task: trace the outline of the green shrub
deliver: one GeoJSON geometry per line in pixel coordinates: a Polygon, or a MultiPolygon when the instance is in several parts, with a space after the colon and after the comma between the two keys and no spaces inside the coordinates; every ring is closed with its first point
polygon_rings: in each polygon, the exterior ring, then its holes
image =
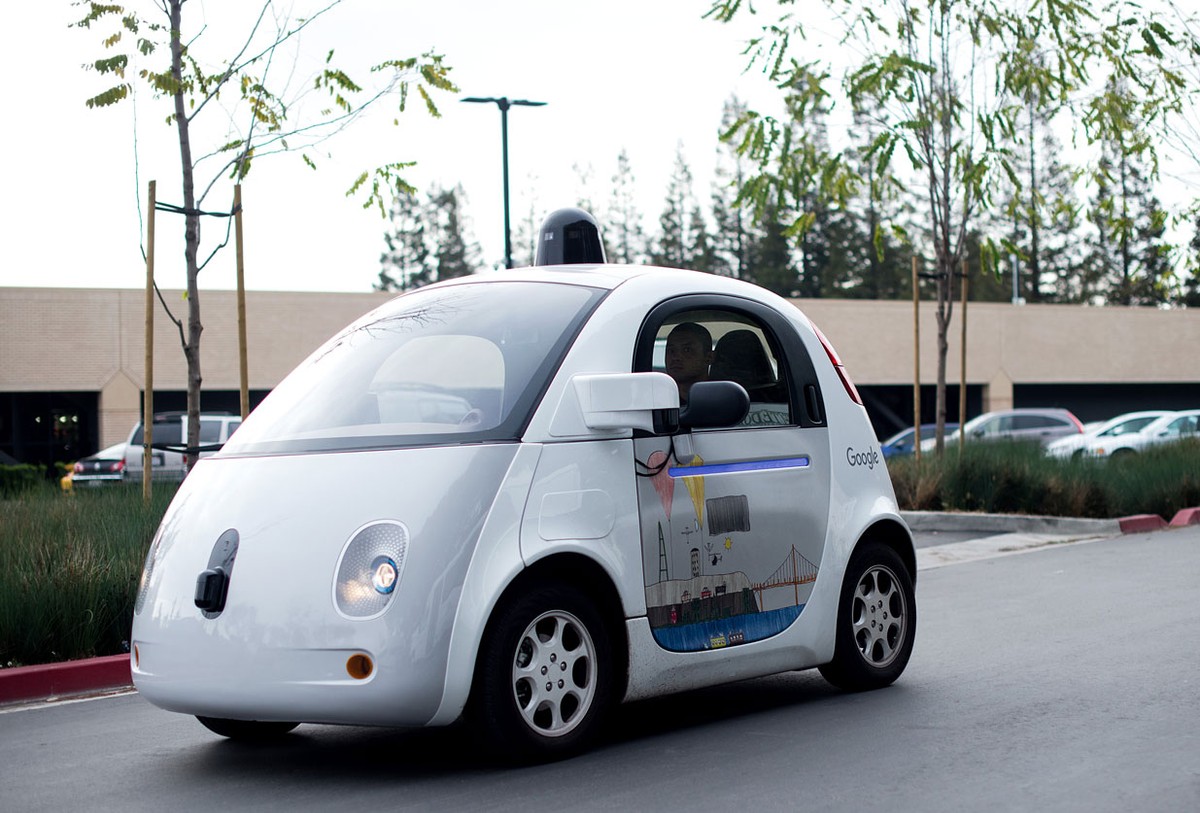
{"type": "Polygon", "coordinates": [[[968,443],[960,455],[958,448],[949,446],[940,459],[928,452],[919,463],[911,457],[891,459],[888,464],[900,506],[906,510],[945,510],[1108,518],[1144,513],[1158,514],[1169,520],[1178,509],[1200,505],[1200,440],[1157,446],[1141,453],[1111,460],[1086,458],[1065,460],[1045,456],[1037,444],[1007,443],[968,443]]]}
{"type": "Polygon", "coordinates": [[[15,465],[0,465],[0,499],[15,497],[34,490],[44,482],[44,471],[39,467],[26,464],[17,464],[15,465]]]}
{"type": "Polygon", "coordinates": [[[157,483],[151,504],[144,506],[139,486],[116,486],[67,495],[41,480],[18,496],[0,499],[0,666],[42,663],[127,652],[133,605],[144,556],[175,489],[157,483]]]}

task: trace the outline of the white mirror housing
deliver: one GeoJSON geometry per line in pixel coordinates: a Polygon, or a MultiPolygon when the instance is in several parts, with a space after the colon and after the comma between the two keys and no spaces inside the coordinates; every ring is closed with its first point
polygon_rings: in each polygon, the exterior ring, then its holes
{"type": "Polygon", "coordinates": [[[672,378],[665,373],[645,372],[646,373],[580,374],[571,377],[570,388],[574,391],[584,422],[589,429],[610,431],[638,429],[650,432],[660,432],[678,422],[679,399],[677,386],[672,378]]]}

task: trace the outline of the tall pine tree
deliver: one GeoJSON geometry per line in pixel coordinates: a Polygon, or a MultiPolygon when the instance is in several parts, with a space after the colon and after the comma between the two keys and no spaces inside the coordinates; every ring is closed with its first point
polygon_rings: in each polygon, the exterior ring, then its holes
{"type": "Polygon", "coordinates": [[[673,170],[670,176],[663,210],[659,218],[659,235],[651,255],[651,262],[656,265],[679,268],[689,268],[693,255],[693,222],[691,216],[695,206],[693,188],[693,176],[683,154],[683,144],[678,143],[673,170]]]}
{"type": "Polygon", "coordinates": [[[635,179],[627,151],[623,147],[617,157],[616,171],[612,178],[612,190],[604,232],[611,249],[607,254],[608,261],[616,263],[632,264],[643,262],[647,255],[645,234],[642,222],[642,215],[636,204],[635,179]]]}
{"type": "Polygon", "coordinates": [[[480,265],[478,245],[470,238],[464,216],[465,194],[459,184],[452,188],[435,190],[431,195],[431,210],[435,219],[436,239],[434,252],[436,277],[438,281],[468,275],[476,272],[480,265]]]}
{"type": "Polygon", "coordinates": [[[384,234],[386,250],[380,257],[381,267],[378,281],[373,288],[379,291],[403,291],[422,286],[432,281],[433,271],[427,226],[429,214],[427,208],[418,197],[415,191],[405,191],[394,198],[388,214],[389,229],[384,234]]]}

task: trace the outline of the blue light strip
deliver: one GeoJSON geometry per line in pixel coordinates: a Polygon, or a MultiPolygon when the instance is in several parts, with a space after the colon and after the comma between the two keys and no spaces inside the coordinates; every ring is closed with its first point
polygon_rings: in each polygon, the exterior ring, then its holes
{"type": "Polygon", "coordinates": [[[675,466],[668,469],[669,475],[673,478],[678,478],[743,472],[803,468],[808,468],[810,464],[810,458],[806,456],[797,457],[733,463],[693,466],[675,466]]]}

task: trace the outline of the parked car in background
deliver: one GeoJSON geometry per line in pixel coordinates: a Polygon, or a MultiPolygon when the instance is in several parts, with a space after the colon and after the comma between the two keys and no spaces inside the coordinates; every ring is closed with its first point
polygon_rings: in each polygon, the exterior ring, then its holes
{"type": "Polygon", "coordinates": [[[1137,431],[1095,438],[1086,445],[1084,452],[1088,456],[1102,458],[1114,458],[1137,453],[1155,445],[1176,441],[1191,437],[1200,437],[1200,409],[1166,413],[1137,431]]]}
{"type": "MultiPolygon", "coordinates": [[[[910,454],[914,453],[914,427],[909,427],[902,430],[881,443],[882,452],[885,458],[910,454]]],[[[934,438],[936,430],[936,423],[922,424],[920,428],[922,441],[934,438]]],[[[945,432],[948,434],[958,429],[959,424],[948,422],[945,426],[945,432]]]]}
{"type": "Polygon", "coordinates": [[[1078,435],[1068,435],[1051,442],[1046,448],[1047,455],[1063,458],[1083,456],[1088,443],[1098,438],[1102,439],[1137,432],[1144,428],[1158,418],[1169,413],[1164,410],[1151,410],[1121,414],[1105,422],[1085,425],[1085,431],[1078,435]]]}
{"type": "Polygon", "coordinates": [[[124,476],[126,443],[121,442],[75,462],[69,475],[69,485],[62,483],[65,491],[77,486],[92,487],[107,485],[122,482],[124,476]]]}
{"type": "MultiPolygon", "coordinates": [[[[187,436],[187,417],[185,413],[175,412],[156,413],[153,419],[151,444],[185,448],[187,436]]],[[[200,414],[200,446],[219,447],[225,443],[241,423],[241,416],[221,412],[212,412],[200,414]]],[[[152,479],[181,481],[186,473],[185,455],[180,451],[161,449],[154,449],[152,453],[152,479]]],[[[124,463],[124,475],[126,480],[141,480],[144,467],[143,458],[144,428],[140,420],[132,430],[125,446],[124,463]]],[[[199,453],[202,458],[215,452],[215,448],[199,453]]]]}
{"type": "MultiPolygon", "coordinates": [[[[956,432],[945,439],[947,444],[957,443],[964,433],[968,442],[1005,440],[1018,441],[1039,441],[1043,446],[1060,437],[1083,434],[1083,426],[1076,416],[1067,409],[1057,408],[1019,408],[984,413],[970,420],[956,432]]],[[[922,440],[922,451],[934,449],[934,439],[922,440]]]]}

